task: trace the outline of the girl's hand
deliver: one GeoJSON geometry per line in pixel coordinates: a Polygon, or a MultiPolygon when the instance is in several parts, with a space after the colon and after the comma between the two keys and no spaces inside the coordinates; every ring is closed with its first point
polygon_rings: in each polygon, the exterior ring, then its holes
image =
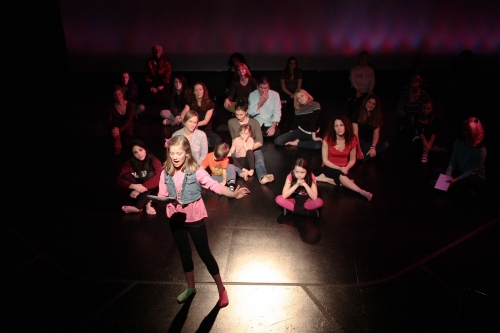
{"type": "Polygon", "coordinates": [[[304,186],[305,182],[304,179],[297,179],[296,185],[297,184],[299,186],[304,186]]]}
{"type": "Polygon", "coordinates": [[[370,147],[370,149],[367,154],[368,155],[371,157],[375,157],[376,155],[376,151],[374,147],[370,147]]]}
{"type": "Polygon", "coordinates": [[[181,123],[182,121],[181,116],[179,115],[175,117],[174,120],[174,124],[177,125],[181,123]]]}
{"type": "Polygon", "coordinates": [[[452,179],[448,181],[446,181],[450,183],[450,187],[451,186],[457,182],[458,180],[458,178],[452,178],[452,179]]]}
{"type": "Polygon", "coordinates": [[[145,188],[142,184],[132,184],[128,187],[140,193],[143,193],[147,191],[149,189],[145,188]]]}
{"type": "Polygon", "coordinates": [[[230,105],[230,103],[229,99],[225,99],[224,103],[224,107],[227,109],[230,105]]]}
{"type": "Polygon", "coordinates": [[[341,171],[346,175],[348,174],[348,170],[350,170],[346,167],[341,167],[340,170],[341,171]]]}
{"type": "Polygon", "coordinates": [[[233,191],[235,200],[236,199],[239,199],[245,196],[250,193],[249,189],[245,187],[242,188],[238,185],[234,192],[233,191]]]}
{"type": "Polygon", "coordinates": [[[131,191],[130,196],[130,197],[135,199],[136,198],[137,198],[140,193],[138,191],[135,190],[131,191]]]}

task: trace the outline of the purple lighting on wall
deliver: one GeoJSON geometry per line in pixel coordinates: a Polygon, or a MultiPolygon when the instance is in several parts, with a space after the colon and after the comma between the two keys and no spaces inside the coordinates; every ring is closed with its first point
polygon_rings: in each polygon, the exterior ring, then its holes
{"type": "Polygon", "coordinates": [[[343,0],[337,1],[321,0],[310,2],[294,0],[272,2],[259,0],[251,1],[205,1],[202,6],[197,2],[176,2],[160,0],[139,1],[125,0],[118,5],[110,0],[88,0],[84,2],[60,0],[61,12],[69,55],[76,54],[112,54],[145,55],[154,43],[163,44],[166,54],[208,55],[241,52],[245,54],[284,55],[300,54],[307,55],[336,55],[353,56],[364,48],[371,53],[386,54],[416,52],[423,52],[431,54],[457,54],[464,49],[469,49],[474,53],[492,54],[500,52],[500,25],[495,13],[496,0],[487,0],[490,4],[467,1],[423,0],[411,5],[405,1],[357,1],[343,0]]]}

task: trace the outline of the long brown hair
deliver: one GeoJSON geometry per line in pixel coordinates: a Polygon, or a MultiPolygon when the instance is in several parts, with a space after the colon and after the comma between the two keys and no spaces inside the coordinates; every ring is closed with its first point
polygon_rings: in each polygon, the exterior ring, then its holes
{"type": "Polygon", "coordinates": [[[352,124],[347,117],[343,116],[333,117],[329,122],[325,135],[328,138],[326,142],[330,145],[336,145],[336,141],[337,137],[335,130],[334,124],[336,120],[340,120],[344,124],[345,130],[344,136],[345,142],[346,145],[350,144],[354,137],[354,134],[352,124]]]}
{"type": "Polygon", "coordinates": [[[191,111],[192,110],[197,110],[201,109],[203,111],[208,111],[208,105],[211,101],[209,95],[208,90],[205,84],[201,82],[198,82],[193,85],[191,106],[190,104],[191,111]],[[194,89],[196,85],[201,85],[203,89],[203,95],[201,101],[201,105],[198,105],[198,104],[194,91],[194,89]]]}
{"type": "Polygon", "coordinates": [[[186,169],[190,174],[194,174],[199,167],[194,158],[192,154],[190,144],[187,138],[183,135],[179,135],[171,138],[168,145],[166,153],[166,160],[163,166],[164,171],[172,177],[175,174],[176,170],[170,157],[170,148],[174,146],[180,146],[186,153],[186,158],[184,163],[181,169],[182,172],[186,172],[186,169]]]}
{"type": "Polygon", "coordinates": [[[297,182],[297,178],[295,176],[294,172],[295,166],[303,167],[306,171],[305,181],[310,187],[312,184],[312,178],[310,169],[306,160],[302,158],[298,158],[294,164],[291,171],[292,178],[291,185],[293,185],[297,182]]]}
{"type": "Polygon", "coordinates": [[[359,116],[357,120],[357,124],[366,124],[370,125],[375,128],[382,126],[382,113],[381,109],[380,100],[378,96],[374,94],[369,94],[363,101],[360,107],[359,112],[359,116]],[[376,103],[374,110],[373,110],[370,115],[366,107],[367,102],[371,99],[374,99],[376,103]]]}

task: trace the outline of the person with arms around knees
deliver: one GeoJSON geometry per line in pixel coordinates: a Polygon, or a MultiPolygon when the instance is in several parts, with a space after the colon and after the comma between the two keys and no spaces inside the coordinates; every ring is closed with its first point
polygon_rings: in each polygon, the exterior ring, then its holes
{"type": "Polygon", "coordinates": [[[323,207],[323,200],[318,197],[318,191],[314,174],[310,170],[307,162],[302,158],[300,158],[295,161],[292,171],[287,176],[283,190],[281,195],[277,196],[275,200],[278,205],[284,208],[284,215],[288,215],[288,212],[292,212],[297,215],[310,216],[319,218],[319,213],[318,208],[323,207]]]}

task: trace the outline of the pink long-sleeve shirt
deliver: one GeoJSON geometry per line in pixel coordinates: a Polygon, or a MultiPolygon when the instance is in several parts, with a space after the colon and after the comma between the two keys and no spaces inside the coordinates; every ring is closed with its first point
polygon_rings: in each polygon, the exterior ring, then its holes
{"type": "MultiPolygon", "coordinates": [[[[201,198],[184,206],[174,203],[168,203],[166,207],[166,213],[169,218],[175,213],[182,213],[186,214],[186,222],[196,222],[208,216],[203,200],[201,198]]],[[[222,185],[210,177],[206,170],[202,168],[198,168],[196,172],[196,178],[203,188],[210,190],[220,195],[221,187],[222,185]]],[[[180,200],[180,193],[185,176],[185,172],[176,172],[173,176],[175,187],[177,192],[176,196],[177,200],[180,200]]],[[[165,171],[163,170],[160,177],[158,196],[161,197],[168,197],[168,190],[164,180],[165,178],[165,171]]]]}

